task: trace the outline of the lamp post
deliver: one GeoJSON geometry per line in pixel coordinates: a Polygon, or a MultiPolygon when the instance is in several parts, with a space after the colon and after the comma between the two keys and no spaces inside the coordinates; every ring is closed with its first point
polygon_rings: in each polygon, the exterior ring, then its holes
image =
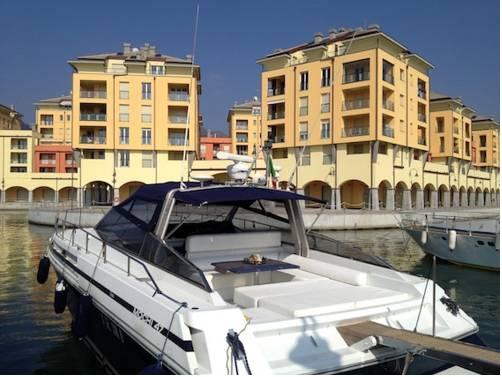
{"type": "Polygon", "coordinates": [[[266,176],[265,174],[266,185],[268,188],[268,180],[270,172],[269,165],[269,159],[272,148],[272,144],[273,144],[271,140],[267,139],[264,143],[263,148],[262,148],[264,153],[266,168],[266,176]]]}

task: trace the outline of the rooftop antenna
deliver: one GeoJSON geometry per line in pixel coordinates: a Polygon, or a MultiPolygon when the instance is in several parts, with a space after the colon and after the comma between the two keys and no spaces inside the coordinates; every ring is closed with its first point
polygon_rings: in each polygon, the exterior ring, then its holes
{"type": "MultiPolygon", "coordinates": [[[[186,188],[186,185],[184,183],[184,164],[183,162],[187,161],[187,168],[188,172],[187,177],[190,177],[191,164],[186,159],[187,155],[187,151],[188,135],[190,120],[190,110],[191,100],[190,102],[191,93],[193,93],[194,88],[189,86],[189,94],[188,98],[189,106],[188,108],[186,124],[184,136],[183,157],[183,161],[181,164],[181,170],[180,189],[186,188]]],[[[197,35],[198,28],[199,14],[200,3],[197,0],[196,11],[193,40],[193,44],[191,60],[191,78],[193,78],[194,69],[195,65],[195,55],[197,35]]],[[[197,84],[195,82],[195,87],[197,84]]],[[[197,88],[194,89],[197,90],[197,88]]]]}

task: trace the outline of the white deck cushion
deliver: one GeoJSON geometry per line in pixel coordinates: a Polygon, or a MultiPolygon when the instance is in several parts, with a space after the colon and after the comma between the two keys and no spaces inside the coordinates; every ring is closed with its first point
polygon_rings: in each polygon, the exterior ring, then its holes
{"type": "Polygon", "coordinates": [[[360,286],[366,285],[367,281],[367,273],[353,269],[324,262],[292,254],[286,257],[283,261],[300,266],[301,270],[326,277],[338,281],[353,285],[360,286]]]}
{"type": "Polygon", "coordinates": [[[260,250],[281,246],[281,233],[278,231],[259,231],[257,232],[250,232],[217,234],[195,235],[187,237],[185,246],[187,253],[201,253],[209,251],[223,251],[241,249],[254,250],[259,253],[260,250]]]}
{"type": "Polygon", "coordinates": [[[261,300],[265,298],[271,298],[272,300],[280,296],[286,295],[290,295],[293,293],[303,293],[314,292],[319,289],[331,289],[334,294],[337,289],[344,289],[347,285],[326,279],[322,279],[317,280],[297,281],[249,286],[240,287],[235,289],[234,294],[234,303],[242,307],[249,308],[258,307],[261,300]]]}
{"type": "Polygon", "coordinates": [[[299,317],[312,316],[343,311],[364,308],[381,305],[387,305],[408,299],[409,295],[402,293],[376,288],[347,286],[343,289],[331,290],[320,289],[305,293],[295,293],[272,297],[267,297],[260,299],[259,306],[279,313],[291,317],[299,317]]]}

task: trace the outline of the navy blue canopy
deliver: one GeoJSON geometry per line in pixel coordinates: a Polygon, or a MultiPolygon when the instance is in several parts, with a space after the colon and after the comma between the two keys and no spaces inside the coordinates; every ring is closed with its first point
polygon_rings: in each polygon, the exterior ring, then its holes
{"type": "MultiPolygon", "coordinates": [[[[322,200],[294,193],[295,192],[252,186],[225,186],[213,185],[206,187],[200,187],[200,183],[189,182],[184,184],[192,190],[182,190],[178,191],[174,194],[174,198],[178,201],[188,204],[194,205],[209,204],[237,204],[240,202],[253,202],[259,200],[266,200],[279,202],[287,200],[303,200],[321,203],[326,203],[322,200]]],[[[174,189],[178,189],[180,186],[179,182],[166,182],[168,183],[144,185],[135,192],[131,198],[136,198],[156,202],[163,202],[168,192],[174,189]]]]}

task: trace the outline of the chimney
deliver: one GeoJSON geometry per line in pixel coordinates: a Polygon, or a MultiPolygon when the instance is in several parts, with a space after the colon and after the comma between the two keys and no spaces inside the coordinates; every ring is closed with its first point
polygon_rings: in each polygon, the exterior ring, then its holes
{"type": "Polygon", "coordinates": [[[187,54],[185,57],[187,61],[188,61],[192,62],[193,56],[191,54],[187,54]]]}
{"type": "Polygon", "coordinates": [[[317,32],[314,36],[314,43],[316,43],[317,44],[321,42],[323,38],[323,34],[321,32],[317,32]]]}
{"type": "Polygon", "coordinates": [[[129,43],[123,43],[123,51],[124,55],[127,55],[131,53],[131,44],[129,43]]]}
{"type": "Polygon", "coordinates": [[[332,28],[328,31],[328,35],[330,39],[334,39],[336,36],[337,31],[336,28],[332,28]]]}

